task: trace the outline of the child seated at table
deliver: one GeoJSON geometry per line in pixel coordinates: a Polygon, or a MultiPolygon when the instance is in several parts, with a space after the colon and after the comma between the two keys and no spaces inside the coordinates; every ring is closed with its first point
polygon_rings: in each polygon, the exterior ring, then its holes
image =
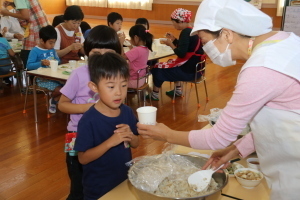
{"type": "Polygon", "coordinates": [[[96,54],[91,56],[88,63],[90,76],[91,80],[88,84],[91,90],[96,93],[99,93],[100,97],[99,101],[84,113],[78,124],[78,133],[75,145],[75,150],[79,151],[78,156],[80,162],[83,166],[83,176],[84,200],[96,200],[127,179],[127,175],[129,168],[124,164],[132,159],[130,147],[136,148],[139,144],[139,140],[136,126],[137,120],[131,108],[121,103],[126,99],[127,91],[127,83],[129,75],[129,68],[126,60],[116,53],[107,52],[102,55],[96,54]]]}
{"type": "Polygon", "coordinates": [[[110,12],[112,13],[108,14],[107,18],[107,22],[108,26],[114,29],[117,33],[119,37],[120,43],[123,44],[125,40],[125,35],[123,31],[121,31],[122,27],[123,18],[119,13],[115,12],[110,12]]]}
{"type": "Polygon", "coordinates": [[[149,50],[152,51],[152,45],[153,35],[142,25],[134,25],[129,31],[129,35],[131,39],[131,44],[136,47],[131,48],[128,52],[125,53],[124,57],[129,60],[130,70],[130,76],[128,84],[128,88],[137,88],[142,86],[145,82],[145,78],[137,80],[139,78],[145,75],[146,74],[146,70],[142,70],[138,75],[138,71],[141,69],[145,69],[147,67],[147,63],[149,55],[149,50]]]}
{"type": "MultiPolygon", "coordinates": [[[[0,60],[0,65],[7,65],[5,66],[1,66],[0,69],[0,75],[4,75],[8,74],[12,67],[12,61],[9,59],[5,59],[3,58],[7,58],[10,56],[15,56],[15,52],[12,49],[12,48],[6,39],[6,37],[5,39],[1,33],[0,34],[0,59],[4,59],[2,60],[0,60]]],[[[11,84],[9,77],[5,78],[4,79],[5,83],[10,84],[11,84]]],[[[1,85],[3,83],[0,83],[0,87],[1,85]]],[[[0,81],[2,81],[1,78],[0,81]]]]}
{"type": "MultiPolygon", "coordinates": [[[[50,60],[58,60],[60,63],[60,60],[55,50],[54,51],[54,47],[57,37],[57,33],[54,28],[50,25],[41,28],[39,32],[40,41],[38,45],[36,46],[30,51],[27,63],[27,69],[30,70],[34,70],[40,68],[40,67],[45,68],[49,68],[50,64],[50,60]]],[[[63,85],[61,82],[57,81],[40,78],[37,78],[37,85],[40,87],[47,88],[47,89],[52,91],[51,95],[51,99],[49,101],[49,112],[52,113],[56,113],[56,105],[59,99],[61,94],[59,90],[63,85]]]]}

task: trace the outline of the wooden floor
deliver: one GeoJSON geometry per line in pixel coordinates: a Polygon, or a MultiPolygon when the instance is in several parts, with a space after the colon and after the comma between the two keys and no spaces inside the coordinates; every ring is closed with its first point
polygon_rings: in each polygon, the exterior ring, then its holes
{"type": "MultiPolygon", "coordinates": [[[[56,114],[52,114],[49,120],[46,116],[46,108],[42,94],[38,94],[38,113],[39,123],[34,123],[33,99],[33,95],[28,96],[27,114],[23,114],[23,105],[25,96],[21,96],[17,86],[11,88],[7,87],[4,88],[4,93],[0,95],[0,106],[1,110],[0,121],[0,200],[65,200],[68,193],[69,187],[69,181],[66,169],[64,147],[64,134],[66,133],[67,119],[67,115],[58,111],[56,114]]],[[[223,108],[231,96],[241,66],[223,68],[208,62],[206,72],[209,97],[209,103],[205,104],[205,96],[203,84],[199,84],[201,106],[198,110],[196,101],[195,88],[188,85],[187,89],[187,95],[183,98],[177,98],[176,104],[172,104],[170,98],[164,94],[164,92],[170,89],[170,83],[166,82],[163,86],[163,97],[160,102],[152,102],[158,108],[157,121],[162,122],[174,129],[179,130],[184,130],[199,129],[206,125],[206,122],[199,123],[197,120],[198,114],[209,114],[209,109],[214,108],[223,108]]],[[[133,150],[133,157],[157,154],[161,153],[164,143],[151,140],[145,140],[141,139],[141,143],[139,147],[133,150]]],[[[171,31],[178,34],[170,25],[159,25],[151,24],[150,31],[157,38],[162,37],[166,31],[171,31]]],[[[130,93],[129,98],[129,104],[134,111],[138,108],[136,95],[130,93]]],[[[94,20],[87,20],[93,26],[99,24],[105,24],[105,21],[94,20]]],[[[125,34],[134,23],[124,23],[125,34]]]]}

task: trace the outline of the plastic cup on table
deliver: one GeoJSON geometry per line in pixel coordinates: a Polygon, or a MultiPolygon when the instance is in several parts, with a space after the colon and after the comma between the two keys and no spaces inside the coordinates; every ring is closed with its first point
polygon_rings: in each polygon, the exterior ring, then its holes
{"type": "Polygon", "coordinates": [[[80,67],[86,65],[86,62],[83,60],[79,60],[81,61],[77,61],[77,66],[80,67]]]}
{"type": "Polygon", "coordinates": [[[77,64],[77,61],[75,60],[69,60],[69,65],[71,69],[75,69],[77,64]]]}
{"type": "Polygon", "coordinates": [[[156,118],[157,108],[152,106],[143,106],[145,107],[141,107],[137,109],[138,118],[140,123],[142,124],[155,125],[156,123],[156,118]]]}
{"type": "Polygon", "coordinates": [[[50,65],[51,71],[56,72],[58,69],[58,61],[56,60],[50,60],[50,65]]]}

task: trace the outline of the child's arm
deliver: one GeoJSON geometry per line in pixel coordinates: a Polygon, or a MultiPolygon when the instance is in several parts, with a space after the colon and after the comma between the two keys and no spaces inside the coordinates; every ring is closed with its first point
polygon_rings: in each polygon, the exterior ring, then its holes
{"type": "Polygon", "coordinates": [[[16,56],[15,55],[15,52],[11,49],[9,49],[7,50],[9,55],[12,57],[16,56]]]}
{"type": "Polygon", "coordinates": [[[38,56],[36,52],[32,50],[31,50],[28,57],[27,65],[27,69],[29,70],[33,70],[37,69],[42,66],[42,64],[41,60],[38,60],[38,56]]]}
{"type": "Polygon", "coordinates": [[[68,97],[63,94],[62,94],[59,101],[58,106],[59,110],[65,113],[70,114],[77,114],[84,113],[95,103],[80,104],[76,104],[72,103],[72,100],[68,98],[68,97]]]}
{"type": "MultiPolygon", "coordinates": [[[[119,125],[117,127],[118,128],[112,136],[108,139],[102,143],[97,146],[87,150],[88,151],[82,152],[78,152],[78,158],[80,163],[84,165],[89,163],[97,159],[103,155],[111,148],[123,142],[129,142],[131,145],[131,141],[134,141],[135,144],[137,139],[136,137],[138,136],[133,135],[132,132],[123,131],[125,130],[124,126],[123,129],[120,131],[118,127],[119,125]]],[[[127,127],[127,131],[128,129],[128,125],[126,125],[127,127]]]]}

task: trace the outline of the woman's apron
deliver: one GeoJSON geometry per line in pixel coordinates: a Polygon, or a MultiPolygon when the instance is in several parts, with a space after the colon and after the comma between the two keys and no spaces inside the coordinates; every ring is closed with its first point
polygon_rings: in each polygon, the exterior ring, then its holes
{"type": "Polygon", "coordinates": [[[166,62],[160,62],[156,64],[155,64],[154,68],[171,68],[178,67],[182,65],[188,61],[193,55],[199,56],[199,61],[201,61],[206,57],[202,57],[205,55],[196,54],[196,52],[199,48],[201,44],[201,40],[199,39],[198,38],[198,42],[194,50],[194,52],[187,52],[185,56],[186,57],[181,58],[177,57],[176,59],[170,59],[166,62]]]}
{"type": "MultiPolygon", "coordinates": [[[[276,109],[264,106],[254,117],[250,124],[254,139],[254,143],[262,171],[271,190],[270,200],[300,200],[300,110],[284,110],[276,109]]],[[[300,38],[291,33],[290,37],[281,41],[276,41],[270,45],[260,47],[254,51],[252,55],[243,67],[241,71],[248,67],[263,66],[277,71],[290,76],[299,81],[300,79],[300,38]]],[[[270,44],[270,41],[266,42],[270,44]]]]}

